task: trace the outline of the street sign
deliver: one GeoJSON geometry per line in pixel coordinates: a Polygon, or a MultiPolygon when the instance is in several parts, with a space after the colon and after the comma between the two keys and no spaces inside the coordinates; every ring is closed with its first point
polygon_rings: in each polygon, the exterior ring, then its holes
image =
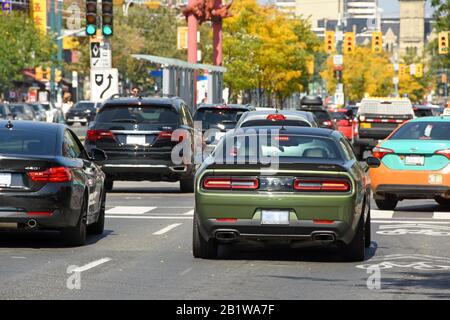
{"type": "Polygon", "coordinates": [[[90,45],[91,69],[112,69],[111,54],[111,45],[108,41],[96,40],[95,41],[91,41],[90,45]]]}
{"type": "Polygon", "coordinates": [[[416,64],[412,64],[408,67],[410,67],[410,75],[415,75],[416,73],[416,64]]]}
{"type": "Polygon", "coordinates": [[[334,55],[333,58],[333,63],[335,66],[339,66],[343,65],[343,55],[334,55]]]}
{"type": "Polygon", "coordinates": [[[8,13],[9,15],[12,11],[12,7],[11,0],[3,0],[1,3],[1,8],[3,13],[8,13]]]}
{"type": "Polygon", "coordinates": [[[91,94],[91,101],[101,102],[109,98],[115,94],[119,93],[118,69],[112,68],[110,69],[92,69],[90,74],[91,94]]]}

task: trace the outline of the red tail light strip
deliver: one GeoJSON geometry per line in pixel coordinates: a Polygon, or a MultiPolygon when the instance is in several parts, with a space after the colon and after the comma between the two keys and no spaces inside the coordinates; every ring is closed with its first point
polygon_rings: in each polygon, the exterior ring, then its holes
{"type": "Polygon", "coordinates": [[[362,120],[362,119],[360,120],[366,122],[383,123],[402,123],[408,120],[404,119],[406,120],[394,119],[368,119],[362,120]]]}
{"type": "Polygon", "coordinates": [[[36,171],[28,172],[28,176],[30,177],[32,181],[38,182],[57,183],[64,182],[68,182],[72,180],[72,175],[70,169],[65,167],[54,167],[44,171],[36,171]]]}
{"type": "Polygon", "coordinates": [[[27,215],[34,216],[52,216],[53,214],[53,212],[41,211],[43,212],[27,212],[27,215]]]}
{"type": "Polygon", "coordinates": [[[259,188],[259,180],[256,178],[242,178],[220,177],[206,177],[203,181],[202,185],[204,189],[209,190],[255,190],[259,188]]]}
{"type": "Polygon", "coordinates": [[[345,180],[333,180],[311,179],[294,179],[294,189],[298,191],[313,191],[346,192],[350,191],[350,182],[345,180]]]}
{"type": "Polygon", "coordinates": [[[102,139],[110,139],[114,140],[116,138],[115,137],[114,133],[108,130],[104,130],[100,129],[101,130],[88,130],[87,133],[86,140],[92,143],[94,143],[102,139]]]}

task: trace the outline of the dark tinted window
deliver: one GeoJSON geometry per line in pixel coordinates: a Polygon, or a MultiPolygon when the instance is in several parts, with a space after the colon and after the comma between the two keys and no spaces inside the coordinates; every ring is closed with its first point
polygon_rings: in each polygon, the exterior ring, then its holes
{"type": "Polygon", "coordinates": [[[407,123],[401,127],[391,136],[390,140],[410,140],[408,139],[417,140],[415,139],[424,140],[450,140],[450,122],[411,122],[407,123]]]}
{"type": "Polygon", "coordinates": [[[95,103],[81,102],[76,104],[75,104],[73,108],[79,110],[84,110],[89,109],[94,110],[95,108],[95,103]]]}
{"type": "Polygon", "coordinates": [[[77,143],[75,139],[74,139],[69,131],[65,131],[64,137],[63,150],[63,156],[70,158],[81,158],[82,156],[82,151],[80,147],[77,143]]]}
{"type": "Polygon", "coordinates": [[[11,105],[10,107],[11,111],[15,112],[16,113],[25,113],[25,107],[22,105],[11,105]]]}
{"type": "Polygon", "coordinates": [[[3,155],[7,154],[26,155],[55,155],[56,137],[56,133],[53,131],[45,131],[33,129],[34,130],[18,130],[14,129],[12,130],[0,130],[0,154],[3,155]]]}
{"type": "Polygon", "coordinates": [[[274,121],[262,119],[260,120],[252,120],[246,121],[240,126],[243,127],[247,127],[268,126],[288,126],[307,127],[311,127],[311,126],[308,122],[299,120],[294,120],[274,121]]]}
{"type": "Polygon", "coordinates": [[[320,121],[318,122],[322,122],[327,120],[331,120],[329,115],[326,111],[320,110],[314,110],[312,111],[311,111],[317,118],[320,121]]]}
{"type": "Polygon", "coordinates": [[[109,106],[102,108],[98,115],[97,114],[96,122],[104,123],[117,122],[125,122],[146,123],[162,125],[175,125],[179,124],[179,114],[170,106],[160,106],[157,105],[153,106],[109,106]]]}
{"type": "Polygon", "coordinates": [[[428,109],[415,109],[414,112],[415,116],[418,117],[422,117],[433,116],[433,114],[432,110],[428,109]]]}
{"type": "Polygon", "coordinates": [[[224,108],[203,108],[196,111],[194,117],[194,121],[202,121],[202,123],[208,127],[212,125],[216,125],[224,122],[225,121],[237,122],[239,117],[247,110],[238,109],[224,108]]]}
{"type": "Polygon", "coordinates": [[[333,119],[340,120],[348,120],[349,118],[347,114],[343,112],[333,112],[332,115],[333,119]]]}
{"type": "Polygon", "coordinates": [[[0,105],[0,117],[5,117],[6,115],[5,108],[4,107],[0,105]]]}

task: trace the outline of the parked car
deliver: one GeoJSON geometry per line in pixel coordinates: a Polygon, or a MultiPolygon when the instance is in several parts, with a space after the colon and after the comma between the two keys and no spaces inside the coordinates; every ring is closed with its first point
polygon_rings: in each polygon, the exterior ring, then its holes
{"type": "Polygon", "coordinates": [[[114,181],[118,180],[133,181],[167,181],[171,182],[180,181],[180,188],[182,192],[193,192],[194,169],[193,152],[190,161],[179,163],[174,163],[171,156],[173,148],[184,138],[172,139],[172,133],[178,129],[183,129],[190,139],[186,138],[192,149],[194,131],[192,118],[188,106],[179,98],[166,98],[154,97],[140,98],[129,97],[127,98],[114,98],[104,102],[95,119],[89,126],[85,141],[85,145],[88,151],[96,148],[104,150],[107,156],[107,160],[98,163],[106,174],[106,187],[108,191],[112,190],[114,181]]]}
{"type": "Polygon", "coordinates": [[[34,230],[60,230],[65,243],[72,246],[82,246],[86,240],[86,233],[99,234],[103,233],[105,208],[104,173],[92,160],[102,160],[106,158],[104,152],[92,149],[90,155],[86,152],[81,143],[73,132],[63,125],[23,121],[5,121],[1,120],[0,125],[0,220],[1,226],[13,229],[34,230]]]}
{"type": "Polygon", "coordinates": [[[314,114],[318,121],[319,128],[324,128],[336,130],[336,127],[329,111],[323,106],[323,102],[321,96],[304,96],[300,101],[300,105],[297,110],[310,112],[314,114]]]}
{"type": "Polygon", "coordinates": [[[79,101],[71,108],[67,112],[65,116],[66,118],[66,124],[70,126],[77,122],[84,126],[88,124],[89,122],[93,121],[96,115],[97,111],[95,102],[87,101],[79,101]]]}
{"type": "Polygon", "coordinates": [[[374,197],[378,208],[385,210],[393,210],[399,202],[405,199],[434,199],[441,205],[450,205],[450,177],[447,172],[450,164],[450,117],[444,116],[442,117],[426,117],[413,119],[396,129],[389,137],[374,148],[372,154],[382,162],[379,168],[369,169],[374,197]]]}
{"type": "Polygon", "coordinates": [[[34,110],[30,105],[24,104],[10,104],[9,107],[12,113],[15,120],[25,120],[34,121],[36,117],[34,110]]]}
{"type": "Polygon", "coordinates": [[[302,127],[278,127],[281,133],[274,135],[269,134],[264,140],[257,137],[262,130],[269,130],[277,127],[266,127],[253,128],[252,133],[231,130],[221,141],[208,161],[204,161],[196,173],[195,208],[193,226],[193,256],[199,258],[216,258],[219,244],[229,244],[247,240],[268,241],[281,239],[291,244],[299,243],[334,244],[341,246],[345,257],[353,261],[360,261],[364,259],[365,247],[370,246],[370,182],[363,167],[357,160],[349,143],[340,132],[325,129],[302,127]],[[263,162],[261,157],[276,156],[277,165],[275,169],[267,170],[268,164],[263,162]],[[252,147],[252,141],[259,141],[258,145],[252,147]]]}
{"type": "Polygon", "coordinates": [[[46,121],[46,119],[47,117],[45,108],[40,104],[38,103],[33,103],[29,105],[33,108],[35,115],[35,120],[40,121],[46,121]]]}
{"type": "Polygon", "coordinates": [[[0,120],[4,120],[13,119],[13,116],[8,106],[9,105],[4,104],[0,104],[0,120]]]}

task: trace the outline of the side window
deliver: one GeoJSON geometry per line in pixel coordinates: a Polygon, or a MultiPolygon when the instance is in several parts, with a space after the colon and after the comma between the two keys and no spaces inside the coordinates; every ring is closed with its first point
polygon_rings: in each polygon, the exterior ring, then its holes
{"type": "Polygon", "coordinates": [[[354,159],[355,157],[355,155],[352,147],[347,140],[345,140],[344,138],[343,143],[346,148],[348,155],[349,153],[350,159],[354,159]]]}
{"type": "Polygon", "coordinates": [[[340,141],[340,144],[342,150],[343,150],[346,160],[348,160],[352,159],[352,157],[344,141],[343,140],[342,138],[340,141]]]}
{"type": "Polygon", "coordinates": [[[64,134],[63,152],[63,156],[65,157],[72,158],[82,158],[83,154],[82,150],[70,132],[66,130],[64,134]]]}

